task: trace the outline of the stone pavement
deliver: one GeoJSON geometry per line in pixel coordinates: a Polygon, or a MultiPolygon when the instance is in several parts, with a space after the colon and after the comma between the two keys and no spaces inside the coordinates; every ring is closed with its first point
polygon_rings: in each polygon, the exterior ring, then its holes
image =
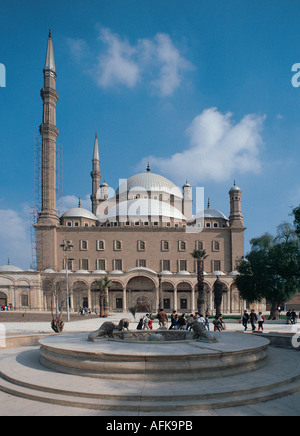
{"type": "MultiPolygon", "coordinates": [[[[75,408],[45,403],[21,398],[2,392],[0,392],[0,416],[100,416],[104,417],[115,416],[131,416],[135,417],[142,416],[153,416],[152,413],[142,412],[116,412],[75,408]]],[[[172,413],[168,412],[155,413],[155,416],[186,416],[190,417],[197,416],[300,416],[300,392],[297,393],[274,400],[263,403],[227,408],[193,411],[189,412],[176,410],[172,413]]],[[[49,322],[37,322],[33,323],[27,322],[25,323],[2,323],[7,335],[20,335],[30,333],[53,333],[49,322]]],[[[88,319],[70,322],[65,324],[64,332],[75,332],[77,331],[86,332],[97,330],[105,320],[100,318],[88,319]]],[[[270,322],[266,322],[265,327],[265,332],[291,333],[296,330],[298,326],[285,325],[284,323],[270,322]]],[[[226,321],[227,331],[244,331],[243,327],[237,322],[232,322],[226,321]]],[[[106,319],[117,323],[125,315],[121,314],[113,315],[106,319]]],[[[132,316],[129,315],[133,322],[130,328],[135,328],[138,318],[134,322],[132,316]]],[[[294,359],[300,359],[299,353],[293,352],[294,359]]],[[[246,333],[251,335],[251,329],[246,333]]],[[[6,349],[6,355],[10,350],[6,349]]],[[[1,358],[1,347],[0,349],[0,360],[1,358]]]]}
{"type": "MultiPolygon", "coordinates": [[[[121,318],[128,318],[131,320],[131,324],[130,328],[134,329],[136,326],[141,315],[137,315],[135,321],[131,314],[113,314],[106,318],[86,318],[82,317],[82,320],[78,321],[65,322],[64,332],[87,331],[93,331],[98,329],[103,322],[110,321],[118,323],[121,318]]],[[[7,334],[38,333],[53,333],[49,322],[5,322],[0,325],[4,327],[7,334]]],[[[264,328],[265,333],[277,332],[280,333],[291,333],[296,331],[297,326],[286,325],[284,320],[279,321],[266,321],[264,328]]],[[[237,320],[225,320],[226,326],[228,331],[244,331],[243,327],[237,320]]],[[[210,330],[213,331],[213,326],[210,319],[210,330]]],[[[157,322],[154,322],[154,329],[157,328],[157,322]]],[[[251,327],[249,324],[248,332],[251,332],[251,327]]],[[[300,329],[300,322],[299,325],[299,331],[300,329]]]]}

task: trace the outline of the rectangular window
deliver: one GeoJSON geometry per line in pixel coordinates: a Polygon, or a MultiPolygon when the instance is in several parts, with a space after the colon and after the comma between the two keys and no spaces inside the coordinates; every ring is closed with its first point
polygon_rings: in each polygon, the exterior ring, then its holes
{"type": "Polygon", "coordinates": [[[123,309],[123,298],[116,298],[116,309],[123,309]]]}
{"type": "Polygon", "coordinates": [[[79,269],[85,270],[89,270],[89,260],[87,259],[81,259],[81,268],[79,269]]]}
{"type": "Polygon", "coordinates": [[[22,294],[21,297],[21,306],[24,307],[28,307],[29,305],[29,299],[27,294],[22,294]]]}
{"type": "Polygon", "coordinates": [[[170,298],[165,298],[163,301],[164,309],[166,310],[170,310],[171,306],[170,302],[170,298]]]}
{"type": "Polygon", "coordinates": [[[114,262],[114,270],[122,271],[122,259],[115,259],[114,262]]]}
{"type": "Polygon", "coordinates": [[[213,261],[213,271],[221,271],[221,262],[220,260],[217,260],[213,261]]]}
{"type": "Polygon", "coordinates": [[[98,259],[96,262],[96,269],[103,271],[106,271],[106,260],[104,259],[98,259]]]}
{"type": "Polygon", "coordinates": [[[165,271],[170,271],[170,260],[163,260],[162,263],[162,270],[165,271]]]}
{"type": "Polygon", "coordinates": [[[137,266],[140,267],[146,267],[146,260],[143,259],[139,259],[137,262],[137,266]]]}
{"type": "Polygon", "coordinates": [[[187,271],[187,261],[185,260],[179,260],[179,271],[187,271]]]}

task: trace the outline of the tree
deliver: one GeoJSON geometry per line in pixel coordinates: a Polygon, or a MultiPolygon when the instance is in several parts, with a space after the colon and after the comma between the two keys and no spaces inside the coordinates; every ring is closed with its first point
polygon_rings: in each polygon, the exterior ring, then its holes
{"type": "Polygon", "coordinates": [[[300,206],[296,207],[298,208],[294,208],[292,214],[294,215],[294,219],[295,233],[300,240],[300,206]]]}
{"type": "Polygon", "coordinates": [[[205,313],[205,303],[204,282],[204,261],[208,256],[205,250],[194,250],[191,254],[192,257],[196,260],[197,266],[197,282],[198,296],[197,303],[198,313],[204,315],[205,313]]]}
{"type": "Polygon", "coordinates": [[[96,291],[100,292],[99,299],[100,313],[99,317],[107,317],[109,314],[109,302],[108,291],[113,285],[112,281],[110,280],[106,277],[103,278],[94,282],[94,285],[99,288],[94,291],[96,291]]]}
{"type": "Polygon", "coordinates": [[[251,245],[251,250],[248,254],[245,259],[240,262],[237,269],[239,273],[235,280],[237,286],[240,292],[241,297],[251,303],[256,302],[261,302],[265,300],[271,303],[271,308],[270,319],[278,319],[278,307],[295,296],[300,286],[300,274],[299,241],[294,238],[294,231],[289,224],[285,224],[278,227],[277,236],[275,237],[267,233],[263,235],[259,238],[255,238],[250,241],[251,245]]]}
{"type": "Polygon", "coordinates": [[[214,298],[215,306],[216,316],[219,316],[220,315],[222,311],[221,310],[223,295],[224,289],[224,284],[220,281],[219,277],[218,277],[214,284],[214,298]]]}
{"type": "Polygon", "coordinates": [[[55,333],[59,333],[63,331],[64,326],[64,322],[62,318],[63,310],[66,305],[67,294],[66,281],[61,279],[55,274],[51,274],[43,280],[43,291],[45,296],[48,301],[50,300],[51,317],[51,327],[55,333]]]}

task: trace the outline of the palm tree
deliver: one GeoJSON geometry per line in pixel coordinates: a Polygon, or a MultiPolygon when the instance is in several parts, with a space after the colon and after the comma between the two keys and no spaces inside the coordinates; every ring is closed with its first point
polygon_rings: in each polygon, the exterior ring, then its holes
{"type": "Polygon", "coordinates": [[[223,298],[224,286],[222,282],[220,280],[218,276],[217,279],[214,284],[214,300],[215,304],[216,316],[219,316],[221,313],[222,300],[223,298]]]}
{"type": "Polygon", "coordinates": [[[109,303],[108,292],[109,288],[111,288],[113,284],[111,280],[110,280],[106,277],[103,278],[94,282],[95,284],[98,288],[100,292],[99,302],[100,308],[100,317],[107,317],[109,314],[109,303]]]}
{"type": "Polygon", "coordinates": [[[198,313],[204,315],[205,313],[205,304],[204,283],[204,266],[203,268],[204,261],[208,256],[205,250],[197,250],[195,249],[191,254],[194,259],[196,260],[197,264],[197,278],[198,298],[197,303],[198,313]]]}

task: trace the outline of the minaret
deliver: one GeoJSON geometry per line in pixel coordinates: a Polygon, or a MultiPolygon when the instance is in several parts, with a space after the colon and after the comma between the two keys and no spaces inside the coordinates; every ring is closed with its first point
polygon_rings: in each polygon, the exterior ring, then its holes
{"type": "Polygon", "coordinates": [[[243,228],[244,226],[243,219],[243,215],[241,209],[241,196],[242,192],[240,188],[236,186],[235,181],[234,182],[234,186],[230,189],[229,193],[230,201],[230,213],[229,218],[231,227],[238,227],[243,228]]]}
{"type": "Polygon", "coordinates": [[[97,133],[96,133],[94,146],[94,150],[92,164],[92,170],[91,174],[92,180],[92,195],[90,196],[92,204],[92,210],[93,214],[96,214],[97,208],[99,203],[98,198],[99,200],[99,195],[98,191],[100,188],[100,178],[101,180],[100,164],[99,151],[97,133]]]}
{"type": "Polygon", "coordinates": [[[192,217],[192,188],[186,179],[186,183],[185,183],[182,188],[183,190],[183,201],[182,199],[183,204],[182,211],[183,214],[189,221],[192,217]]]}
{"type": "Polygon", "coordinates": [[[56,123],[56,104],[58,100],[58,94],[56,90],[56,73],[53,46],[51,35],[51,30],[49,30],[49,35],[48,39],[45,66],[43,70],[44,78],[44,85],[41,91],[41,97],[43,101],[43,119],[40,128],[40,132],[42,139],[42,203],[41,212],[39,216],[39,223],[50,225],[57,225],[59,221],[56,209],[56,142],[59,132],[56,123]]]}

